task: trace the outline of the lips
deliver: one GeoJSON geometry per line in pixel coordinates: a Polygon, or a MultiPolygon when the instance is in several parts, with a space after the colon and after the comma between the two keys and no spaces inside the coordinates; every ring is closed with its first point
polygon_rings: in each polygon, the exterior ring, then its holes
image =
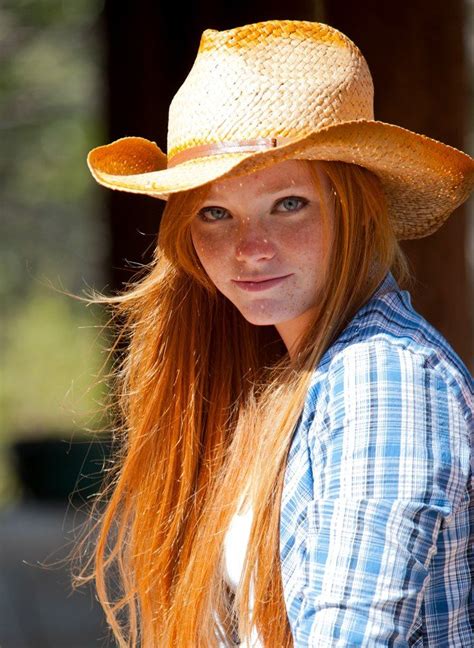
{"type": "Polygon", "coordinates": [[[265,290],[277,285],[281,283],[291,276],[291,274],[285,276],[266,278],[256,278],[252,280],[232,280],[235,285],[244,290],[249,291],[256,291],[265,290]]]}
{"type": "Polygon", "coordinates": [[[283,276],[278,276],[274,277],[266,276],[262,276],[251,278],[246,279],[232,280],[235,283],[260,283],[277,279],[279,279],[290,275],[285,275],[283,276]]]}

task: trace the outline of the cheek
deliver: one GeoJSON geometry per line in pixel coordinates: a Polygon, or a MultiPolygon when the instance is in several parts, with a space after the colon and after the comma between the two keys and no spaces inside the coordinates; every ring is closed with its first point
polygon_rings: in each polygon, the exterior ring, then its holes
{"type": "Polygon", "coordinates": [[[228,262],[230,252],[229,248],[229,244],[224,237],[219,237],[191,228],[192,241],[199,259],[204,269],[213,282],[222,274],[228,262]]]}
{"type": "Polygon", "coordinates": [[[306,222],[300,224],[301,226],[288,231],[280,238],[285,255],[294,259],[296,264],[303,267],[310,268],[320,262],[323,250],[325,246],[323,240],[323,230],[320,219],[306,222]]]}

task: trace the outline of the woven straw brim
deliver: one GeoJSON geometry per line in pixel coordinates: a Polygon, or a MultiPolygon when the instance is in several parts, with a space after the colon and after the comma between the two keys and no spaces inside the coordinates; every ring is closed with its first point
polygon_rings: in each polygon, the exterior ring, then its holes
{"type": "Polygon", "coordinates": [[[227,153],[192,159],[174,167],[166,168],[167,158],[154,143],[142,138],[125,138],[92,150],[88,157],[89,167],[94,177],[100,184],[113,189],[149,195],[165,200],[173,193],[189,190],[219,179],[250,173],[286,159],[314,159],[340,161],[357,164],[374,172],[381,180],[387,200],[389,213],[398,239],[411,239],[426,236],[438,229],[455,209],[467,199],[474,186],[474,160],[468,155],[450,146],[398,126],[377,121],[360,120],[332,125],[283,146],[259,152],[227,153]]]}

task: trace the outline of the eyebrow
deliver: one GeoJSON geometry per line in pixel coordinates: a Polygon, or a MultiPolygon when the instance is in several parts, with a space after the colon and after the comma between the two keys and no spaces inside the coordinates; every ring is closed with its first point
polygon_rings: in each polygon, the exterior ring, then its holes
{"type": "MultiPolygon", "coordinates": [[[[297,182],[288,184],[287,181],[283,183],[271,183],[265,186],[265,193],[270,194],[275,194],[290,189],[294,190],[298,190],[303,189],[302,185],[297,182]]],[[[215,194],[211,189],[206,200],[213,200],[219,198],[219,194],[215,194]]]]}
{"type": "Polygon", "coordinates": [[[283,184],[271,184],[267,187],[266,192],[269,193],[277,193],[284,190],[291,189],[297,189],[302,187],[297,183],[285,183],[283,184]]]}

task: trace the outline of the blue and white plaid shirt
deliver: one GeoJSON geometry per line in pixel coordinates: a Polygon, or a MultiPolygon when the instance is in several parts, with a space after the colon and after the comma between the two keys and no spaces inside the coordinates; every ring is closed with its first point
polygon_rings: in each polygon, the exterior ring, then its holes
{"type": "Polygon", "coordinates": [[[473,600],[471,581],[474,565],[474,552],[469,530],[474,529],[470,445],[472,432],[473,384],[469,372],[443,337],[412,308],[409,293],[400,289],[390,272],[370,300],[359,312],[324,355],[314,375],[291,446],[285,474],[280,523],[280,552],[284,595],[295,648],[370,647],[467,648],[473,645],[473,600]]]}

